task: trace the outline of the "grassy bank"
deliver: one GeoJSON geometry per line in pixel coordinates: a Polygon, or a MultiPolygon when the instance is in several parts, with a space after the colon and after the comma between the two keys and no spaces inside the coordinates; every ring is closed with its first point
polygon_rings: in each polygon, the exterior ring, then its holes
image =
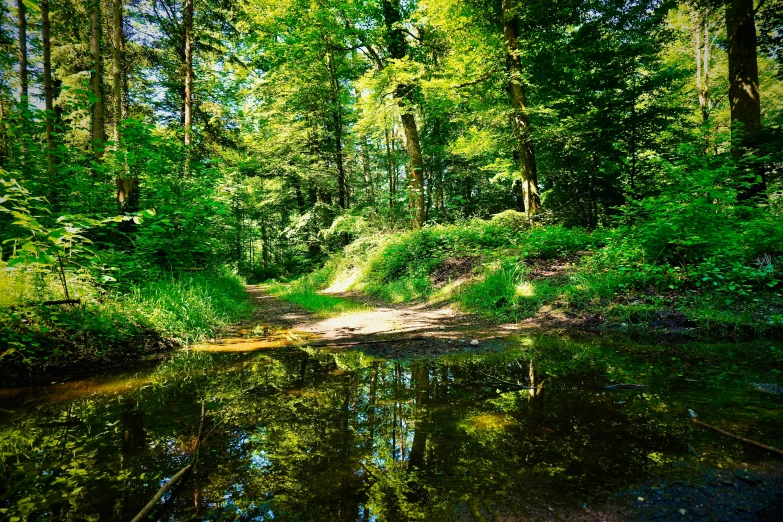
{"type": "MultiPolygon", "coordinates": [[[[627,331],[683,331],[714,336],[738,336],[779,335],[783,327],[783,300],[781,296],[781,269],[777,262],[782,243],[774,243],[774,236],[783,234],[775,224],[762,236],[737,231],[726,240],[734,242],[730,252],[722,242],[689,260],[681,255],[652,257],[645,253],[654,246],[646,244],[641,230],[634,239],[626,229],[588,231],[554,226],[530,228],[518,214],[508,211],[490,220],[475,220],[457,225],[434,226],[418,231],[360,237],[331,259],[319,270],[291,283],[279,296],[296,302],[310,300],[317,290],[331,292],[359,291],[392,303],[427,301],[434,303],[453,303],[465,310],[499,322],[533,320],[551,326],[603,328],[627,331]]],[[[769,223],[753,223],[757,231],[769,223]]]]}
{"type": "Polygon", "coordinates": [[[73,277],[69,284],[71,296],[81,300],[79,305],[44,306],[41,302],[62,297],[56,281],[51,274],[27,272],[0,271],[0,286],[3,290],[0,302],[0,373],[13,381],[24,381],[43,376],[115,366],[173,346],[201,341],[214,335],[219,329],[249,316],[252,309],[244,290],[244,280],[229,274],[202,273],[177,276],[162,274],[142,284],[131,286],[119,291],[103,288],[86,278],[73,277]]]}

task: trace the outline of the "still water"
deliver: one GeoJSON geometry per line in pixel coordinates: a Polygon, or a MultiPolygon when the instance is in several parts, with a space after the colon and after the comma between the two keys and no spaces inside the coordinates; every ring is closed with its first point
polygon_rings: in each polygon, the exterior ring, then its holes
{"type": "Polygon", "coordinates": [[[783,467],[768,454],[693,425],[686,415],[693,408],[703,421],[777,447],[783,446],[783,398],[780,394],[783,345],[770,343],[746,345],[640,345],[621,340],[520,337],[485,353],[462,351],[431,358],[387,359],[360,351],[328,351],[292,346],[246,352],[182,352],[154,369],[30,390],[0,390],[0,520],[131,520],[165,482],[190,462],[204,408],[204,424],[195,470],[163,498],[151,518],[163,520],[334,521],[467,520],[783,520],[783,467]],[[634,389],[606,389],[615,384],[645,385],[634,389]]]}

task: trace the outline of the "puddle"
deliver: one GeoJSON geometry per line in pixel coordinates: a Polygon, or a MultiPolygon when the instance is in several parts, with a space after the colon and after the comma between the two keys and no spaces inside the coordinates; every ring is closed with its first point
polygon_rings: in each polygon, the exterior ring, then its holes
{"type": "Polygon", "coordinates": [[[0,519],[59,520],[131,520],[164,482],[187,464],[199,426],[202,399],[206,404],[205,434],[195,474],[162,500],[155,517],[162,520],[295,520],[299,521],[496,520],[780,520],[783,513],[783,466],[767,454],[693,425],[686,412],[693,408],[703,421],[774,446],[783,446],[783,396],[758,390],[756,384],[781,385],[780,345],[641,346],[611,341],[574,342],[544,337],[515,338],[504,349],[482,354],[464,352],[412,360],[386,359],[358,351],[331,352],[298,346],[297,332],[252,329],[210,346],[227,348],[181,353],[156,368],[134,374],[0,394],[0,519]],[[605,389],[612,384],[646,385],[641,389],[605,389]],[[244,344],[259,348],[232,352],[244,344]]]}

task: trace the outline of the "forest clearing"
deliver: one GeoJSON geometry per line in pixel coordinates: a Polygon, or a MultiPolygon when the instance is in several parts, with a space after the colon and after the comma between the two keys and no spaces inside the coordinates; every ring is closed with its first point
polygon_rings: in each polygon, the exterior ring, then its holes
{"type": "Polygon", "coordinates": [[[783,521],[783,0],[4,0],[0,7],[0,483],[0,521],[282,520],[287,521],[783,521]]]}

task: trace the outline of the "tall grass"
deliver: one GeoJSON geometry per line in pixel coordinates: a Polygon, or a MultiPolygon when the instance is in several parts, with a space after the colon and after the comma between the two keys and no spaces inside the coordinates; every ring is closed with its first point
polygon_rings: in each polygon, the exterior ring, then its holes
{"type": "Polygon", "coordinates": [[[244,281],[239,276],[229,275],[198,274],[177,277],[169,276],[131,289],[130,293],[122,298],[121,302],[132,310],[135,317],[141,322],[168,337],[172,337],[186,344],[200,341],[213,335],[217,330],[247,317],[253,311],[244,289],[244,281]]]}
{"type": "Polygon", "coordinates": [[[12,290],[8,305],[0,307],[0,373],[3,367],[32,369],[38,366],[63,366],[74,362],[107,361],[116,355],[123,357],[143,350],[146,343],[162,338],[173,339],[182,344],[194,343],[213,336],[222,328],[250,316],[252,307],[244,290],[244,281],[236,275],[208,273],[177,276],[166,274],[131,288],[128,292],[112,292],[94,285],[82,284],[77,294],[82,300],[79,306],[53,307],[42,306],[40,300],[47,293],[29,289],[31,282],[48,282],[38,274],[17,273],[10,276],[6,273],[0,282],[12,290]]]}

